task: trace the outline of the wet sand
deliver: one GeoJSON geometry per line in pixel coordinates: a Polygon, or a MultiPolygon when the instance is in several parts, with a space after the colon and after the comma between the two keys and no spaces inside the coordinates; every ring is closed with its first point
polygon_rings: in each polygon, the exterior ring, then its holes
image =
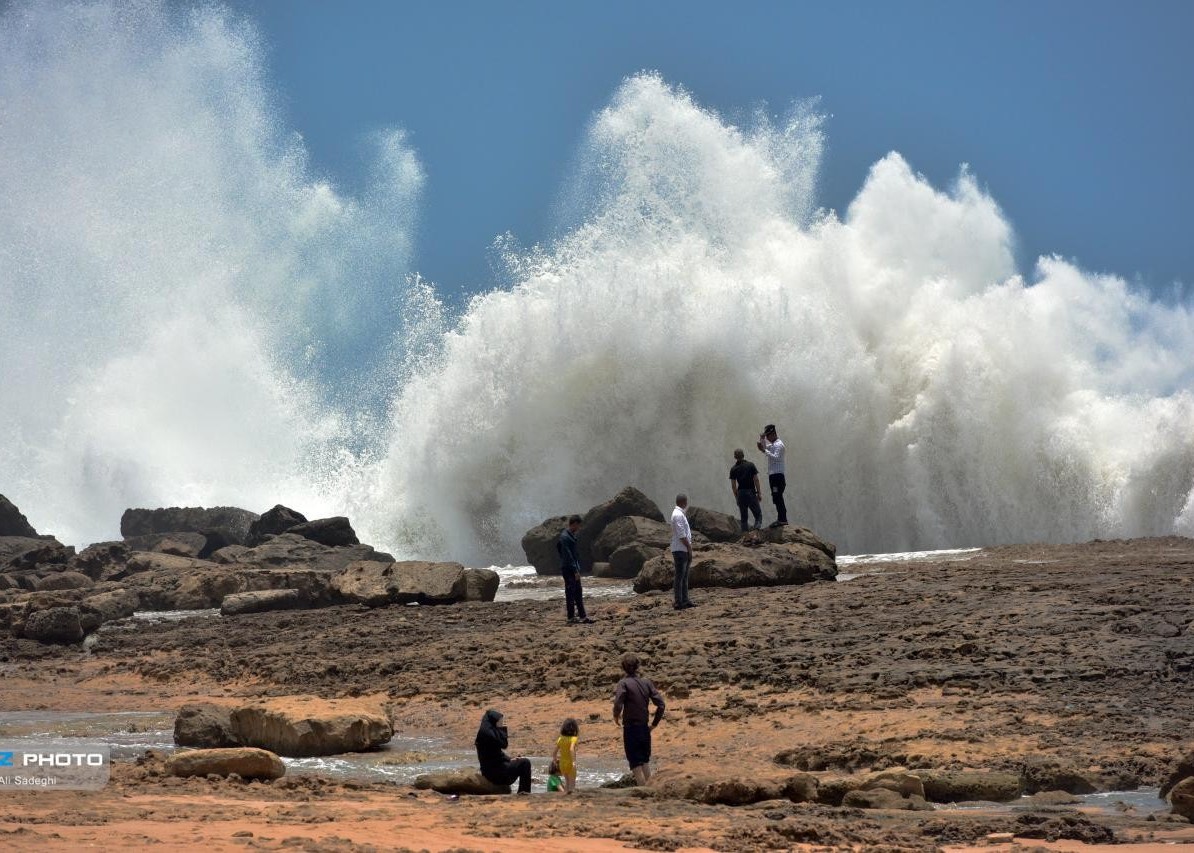
{"type": "MultiPolygon", "coordinates": [[[[0,640],[0,707],[6,710],[161,711],[201,697],[387,694],[398,733],[436,732],[455,748],[468,749],[483,709],[498,705],[509,717],[512,752],[546,755],[564,716],[580,719],[582,755],[620,756],[619,734],[610,720],[609,700],[622,651],[636,651],[669,700],[669,715],[655,736],[657,770],[762,780],[795,772],[772,759],[796,748],[828,768],[892,766],[1013,769],[1032,754],[1057,757],[1086,770],[1111,787],[1155,786],[1192,742],[1187,729],[1194,707],[1188,686],[1194,663],[1194,539],[1166,538],[1065,546],[1012,546],[913,562],[867,563],[866,574],[847,582],[767,589],[693,591],[699,608],[677,613],[664,594],[594,601],[595,625],[566,627],[560,602],[516,601],[446,607],[345,608],[152,623],[105,631],[90,652],[0,640]]],[[[653,797],[626,790],[586,790],[572,797],[450,799],[404,786],[296,776],[273,786],[165,778],[154,757],[142,764],[120,763],[103,792],[20,792],[0,800],[0,839],[16,849],[77,849],[84,845],[283,849],[546,850],[843,848],[927,850],[982,845],[990,833],[1017,832],[1020,848],[1106,838],[1124,842],[1194,841],[1191,825],[1141,813],[1023,805],[924,812],[875,811],[773,801],[735,808],[653,797]]]]}

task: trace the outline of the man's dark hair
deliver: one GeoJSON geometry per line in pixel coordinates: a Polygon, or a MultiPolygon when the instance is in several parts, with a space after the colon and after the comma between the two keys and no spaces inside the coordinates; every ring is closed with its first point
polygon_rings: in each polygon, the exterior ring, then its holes
{"type": "Polygon", "coordinates": [[[580,516],[575,514],[570,516],[568,520],[568,525],[575,524],[579,524],[583,522],[580,516]]]}
{"type": "Polygon", "coordinates": [[[741,449],[734,449],[733,455],[736,460],[744,460],[744,451],[741,449]]]}
{"type": "Polygon", "coordinates": [[[631,653],[627,653],[622,656],[621,665],[626,674],[632,676],[636,675],[640,665],[640,662],[636,654],[631,653]]]}
{"type": "Polygon", "coordinates": [[[569,737],[574,737],[579,735],[579,725],[577,720],[573,718],[567,718],[561,726],[561,735],[569,737]]]}

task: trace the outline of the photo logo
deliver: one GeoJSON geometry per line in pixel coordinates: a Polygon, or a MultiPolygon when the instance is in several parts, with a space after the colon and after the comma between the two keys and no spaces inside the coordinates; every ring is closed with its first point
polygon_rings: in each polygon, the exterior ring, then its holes
{"type": "Polygon", "coordinates": [[[11,749],[0,750],[0,790],[39,789],[98,790],[106,784],[110,777],[111,750],[109,744],[79,741],[75,739],[22,739],[4,744],[11,749]]]}

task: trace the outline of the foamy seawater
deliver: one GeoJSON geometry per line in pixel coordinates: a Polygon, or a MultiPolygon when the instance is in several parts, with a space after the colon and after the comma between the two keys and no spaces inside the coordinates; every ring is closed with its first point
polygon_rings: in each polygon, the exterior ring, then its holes
{"type": "MultiPolygon", "coordinates": [[[[500,575],[500,584],[495,601],[540,600],[558,599],[564,601],[563,579],[560,575],[539,575],[533,566],[523,565],[489,566],[500,575]]],[[[598,578],[590,575],[584,575],[581,580],[585,599],[613,598],[633,595],[632,580],[598,578]]]]}

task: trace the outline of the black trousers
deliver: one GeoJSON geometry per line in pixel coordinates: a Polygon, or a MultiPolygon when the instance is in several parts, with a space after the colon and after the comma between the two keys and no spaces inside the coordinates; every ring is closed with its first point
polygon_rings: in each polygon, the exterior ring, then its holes
{"type": "Polygon", "coordinates": [[[752,513],[756,524],[761,524],[762,514],[758,496],[753,489],[740,488],[738,494],[737,501],[740,511],[741,531],[748,531],[748,510],[752,513]]]}
{"type": "Polygon", "coordinates": [[[769,474],[769,481],[772,499],[777,511],[779,522],[788,522],[786,506],[783,496],[786,485],[785,475],[781,473],[769,474]]]}
{"type": "Polygon", "coordinates": [[[491,767],[486,771],[482,771],[482,775],[489,781],[497,785],[511,785],[516,779],[519,783],[518,788],[519,793],[529,793],[531,789],[532,766],[530,760],[525,758],[507,760],[501,767],[491,767]]]}
{"type": "Polygon", "coordinates": [[[567,613],[568,619],[577,618],[583,619],[587,617],[583,602],[583,596],[580,576],[578,572],[565,569],[562,573],[565,591],[567,613]]]}

